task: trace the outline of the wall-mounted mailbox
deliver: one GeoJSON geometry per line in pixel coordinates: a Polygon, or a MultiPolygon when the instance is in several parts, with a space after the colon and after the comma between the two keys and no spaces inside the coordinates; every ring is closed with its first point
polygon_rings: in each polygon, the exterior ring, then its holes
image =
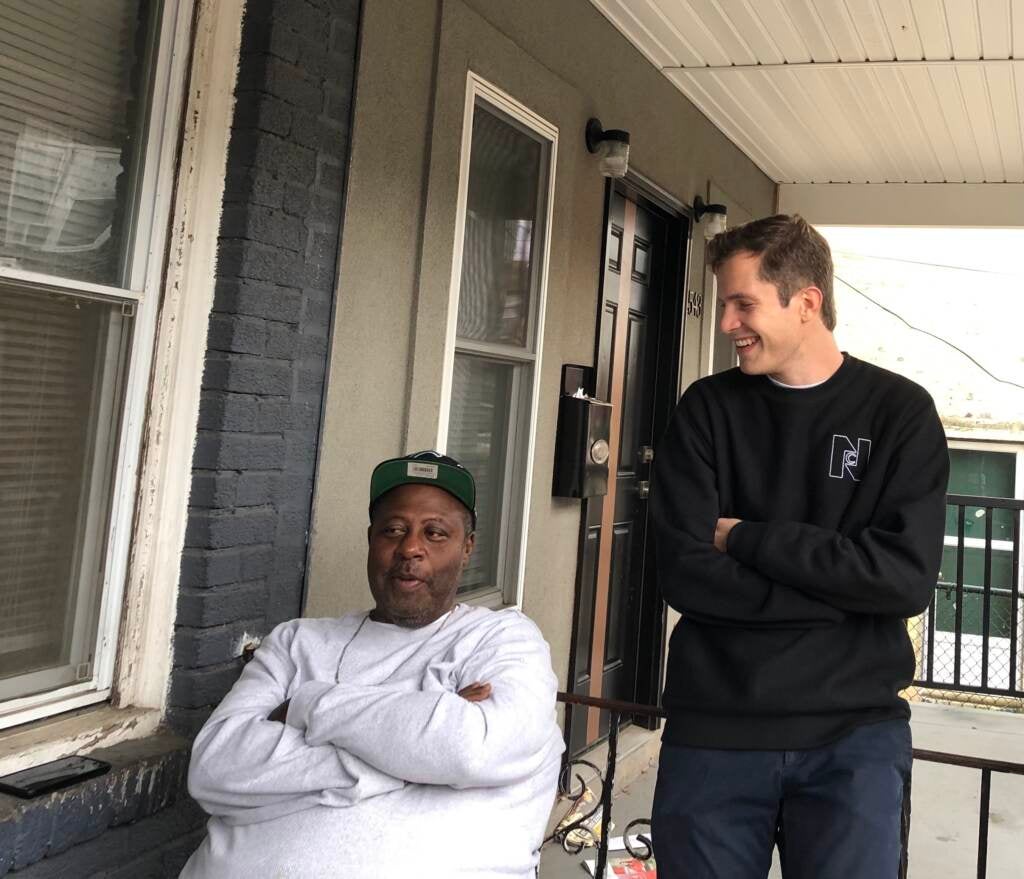
{"type": "Polygon", "coordinates": [[[588,368],[565,365],[563,369],[563,386],[559,402],[552,495],[561,497],[582,498],[606,495],[608,489],[609,467],[609,434],[612,404],[595,399],[587,393],[592,371],[588,368]]]}

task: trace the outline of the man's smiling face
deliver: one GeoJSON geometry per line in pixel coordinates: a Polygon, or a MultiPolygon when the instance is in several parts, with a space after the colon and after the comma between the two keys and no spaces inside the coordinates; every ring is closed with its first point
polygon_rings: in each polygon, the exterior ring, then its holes
{"type": "Polygon", "coordinates": [[[436,620],[454,606],[460,576],[473,551],[474,535],[467,532],[468,511],[458,500],[444,490],[426,484],[406,484],[393,489],[381,497],[374,508],[368,533],[369,543],[367,570],[369,585],[376,604],[372,619],[411,628],[424,626],[436,620]]]}
{"type": "Polygon", "coordinates": [[[781,305],[777,286],[762,279],[759,273],[761,257],[747,252],[740,252],[727,259],[716,272],[719,302],[722,310],[720,324],[722,332],[728,335],[736,350],[741,370],[748,374],[784,375],[787,367],[799,360],[806,333],[802,298],[797,291],[786,306],[781,305]]]}

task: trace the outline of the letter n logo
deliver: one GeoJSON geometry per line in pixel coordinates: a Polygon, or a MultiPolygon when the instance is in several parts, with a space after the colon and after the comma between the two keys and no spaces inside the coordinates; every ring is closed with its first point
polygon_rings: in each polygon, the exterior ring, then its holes
{"type": "Polygon", "coordinates": [[[837,434],[833,436],[830,465],[830,477],[840,479],[848,477],[855,481],[859,482],[868,463],[871,449],[871,440],[858,437],[856,447],[848,436],[837,434]]]}

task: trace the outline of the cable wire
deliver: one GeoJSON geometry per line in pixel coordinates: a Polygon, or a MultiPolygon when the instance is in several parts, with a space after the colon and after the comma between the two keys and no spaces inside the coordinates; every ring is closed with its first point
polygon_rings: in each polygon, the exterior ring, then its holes
{"type": "Polygon", "coordinates": [[[880,309],[895,317],[910,329],[928,336],[948,346],[966,358],[991,378],[997,382],[1024,390],[1024,385],[1018,383],[1011,380],[1001,378],[995,375],[973,357],[965,351],[946,339],[912,324],[899,314],[876,300],[837,274],[833,274],[835,278],[847,287],[880,309]]]}
{"type": "Polygon", "coordinates": [[[934,263],[929,261],[908,259],[899,257],[870,254],[847,250],[835,249],[832,254],[849,257],[883,261],[897,262],[912,265],[993,275],[1008,277],[1022,277],[1021,273],[967,266],[934,263]]]}

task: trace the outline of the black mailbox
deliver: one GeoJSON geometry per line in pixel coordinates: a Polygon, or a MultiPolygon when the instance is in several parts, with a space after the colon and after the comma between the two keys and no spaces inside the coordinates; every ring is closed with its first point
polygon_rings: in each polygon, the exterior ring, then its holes
{"type": "Polygon", "coordinates": [[[561,497],[582,498],[606,495],[608,489],[611,404],[595,399],[586,393],[586,384],[581,373],[578,381],[571,369],[581,370],[585,368],[566,365],[563,369],[563,387],[559,402],[552,495],[561,497]],[[566,391],[574,385],[572,393],[566,391]]]}

